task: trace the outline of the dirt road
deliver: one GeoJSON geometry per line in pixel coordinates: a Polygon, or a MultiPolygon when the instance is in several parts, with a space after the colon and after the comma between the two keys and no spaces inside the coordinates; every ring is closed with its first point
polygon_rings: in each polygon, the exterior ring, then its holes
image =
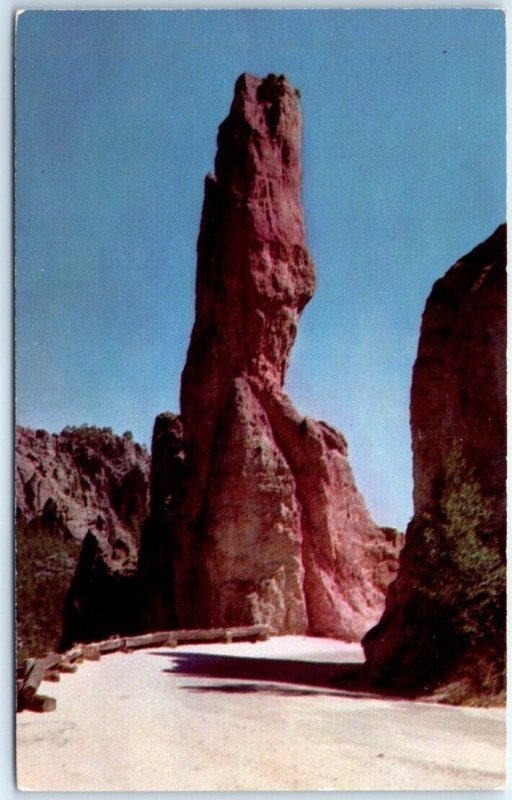
{"type": "Polygon", "coordinates": [[[185,645],[175,650],[158,649],[105,656],[98,662],[84,662],[75,675],[63,675],[59,684],[42,683],[41,691],[57,698],[57,711],[46,714],[23,712],[17,715],[17,764],[19,788],[37,790],[182,790],[339,790],[496,789],[504,786],[505,752],[505,711],[501,709],[469,709],[351,695],[328,688],[330,676],[344,663],[363,660],[360,647],[330,640],[301,637],[281,637],[254,644],[185,645]]]}

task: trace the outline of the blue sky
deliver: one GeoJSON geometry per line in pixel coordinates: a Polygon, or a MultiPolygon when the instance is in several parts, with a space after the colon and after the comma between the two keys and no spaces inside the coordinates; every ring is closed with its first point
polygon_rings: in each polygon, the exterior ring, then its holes
{"type": "Polygon", "coordinates": [[[503,13],[493,10],[417,11],[217,11],[25,12],[18,19],[16,50],[16,380],[17,422],[54,431],[82,422],[133,431],[135,438],[149,444],[154,416],[164,410],[178,411],[179,383],[193,320],[195,253],[205,174],[213,168],[217,127],[228,112],[235,80],[244,70],[259,75],[283,72],[300,91],[304,120],[304,201],[309,248],[317,267],[318,291],[302,316],[286,387],[299,410],[337,426],[346,436],[357,482],[377,522],[404,528],[412,512],[411,454],[408,415],[410,382],[423,307],[433,282],[458,258],[488,236],[505,218],[505,49],[503,13]]]}

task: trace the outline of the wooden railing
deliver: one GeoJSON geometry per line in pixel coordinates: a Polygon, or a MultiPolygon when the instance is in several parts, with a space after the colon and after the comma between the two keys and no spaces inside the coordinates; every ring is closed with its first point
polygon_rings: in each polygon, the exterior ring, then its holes
{"type": "Polygon", "coordinates": [[[28,658],[17,668],[16,679],[17,701],[17,711],[28,710],[43,712],[55,710],[57,699],[37,693],[43,681],[59,681],[61,673],[71,673],[77,671],[77,665],[85,660],[99,660],[102,655],[118,651],[129,652],[138,649],[154,647],[176,647],[181,644],[206,643],[227,643],[239,641],[260,641],[268,639],[270,634],[269,628],[264,625],[194,630],[177,630],[122,637],[117,636],[98,642],[77,645],[63,653],[51,653],[43,658],[28,658]]]}

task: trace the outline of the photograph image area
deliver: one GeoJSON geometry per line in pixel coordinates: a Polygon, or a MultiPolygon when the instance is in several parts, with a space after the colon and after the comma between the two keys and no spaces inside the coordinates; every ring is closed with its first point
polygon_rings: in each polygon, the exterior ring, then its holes
{"type": "Polygon", "coordinates": [[[15,326],[16,770],[19,789],[43,791],[491,790],[505,785],[506,663],[506,235],[505,17],[500,10],[298,10],[24,11],[16,15],[14,72],[15,326]]]}

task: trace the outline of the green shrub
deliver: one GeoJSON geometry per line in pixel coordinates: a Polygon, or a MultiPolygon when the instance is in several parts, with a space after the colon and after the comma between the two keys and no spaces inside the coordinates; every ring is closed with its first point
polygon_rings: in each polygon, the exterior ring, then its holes
{"type": "Polygon", "coordinates": [[[445,475],[439,506],[440,513],[435,520],[431,518],[425,520],[424,537],[425,548],[422,573],[430,578],[423,581],[422,591],[439,606],[445,609],[453,631],[469,645],[473,646],[483,639],[491,640],[505,625],[505,590],[506,568],[490,529],[493,514],[491,502],[483,496],[481,486],[472,469],[468,468],[460,446],[456,443],[446,463],[445,475]]]}
{"type": "Polygon", "coordinates": [[[65,541],[58,536],[42,530],[29,530],[19,525],[16,535],[16,633],[18,658],[40,656],[57,647],[62,631],[62,612],[66,594],[75,570],[80,548],[80,544],[73,540],[65,541]]]}

